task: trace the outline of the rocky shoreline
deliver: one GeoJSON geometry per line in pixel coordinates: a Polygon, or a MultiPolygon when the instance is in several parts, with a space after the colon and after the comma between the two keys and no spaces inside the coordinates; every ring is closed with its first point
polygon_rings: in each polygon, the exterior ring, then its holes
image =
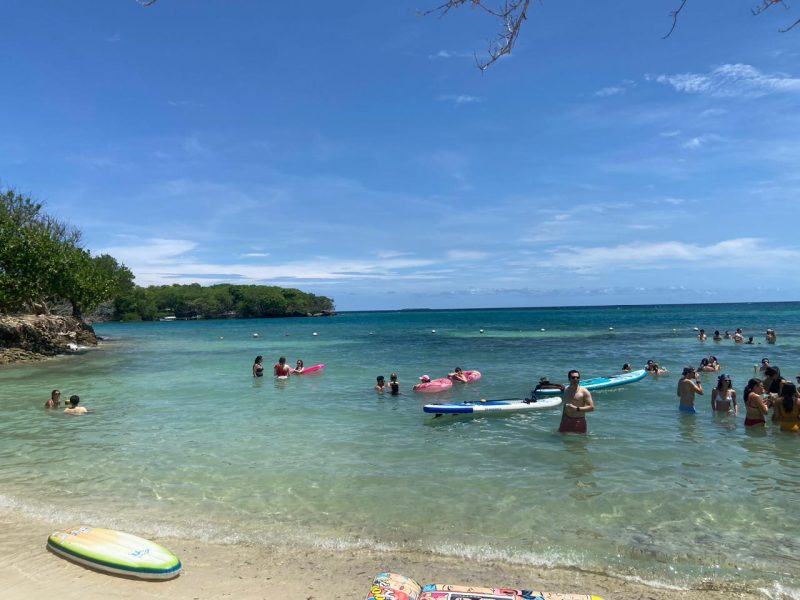
{"type": "Polygon", "coordinates": [[[89,324],[70,316],[54,315],[2,315],[0,319],[0,365],[21,362],[42,360],[60,354],[73,352],[82,346],[97,346],[97,337],[93,329],[89,324]]]}

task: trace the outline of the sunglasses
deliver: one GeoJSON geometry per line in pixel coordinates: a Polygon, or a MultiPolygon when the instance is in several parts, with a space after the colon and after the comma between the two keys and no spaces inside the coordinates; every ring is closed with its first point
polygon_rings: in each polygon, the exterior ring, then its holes
{"type": "Polygon", "coordinates": [[[581,376],[576,376],[578,375],[574,376],[571,376],[570,379],[578,379],[579,381],[580,377],[581,376]]]}

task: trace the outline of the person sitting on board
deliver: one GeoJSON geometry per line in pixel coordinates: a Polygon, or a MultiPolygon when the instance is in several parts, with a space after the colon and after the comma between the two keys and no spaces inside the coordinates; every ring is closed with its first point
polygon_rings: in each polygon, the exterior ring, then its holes
{"type": "Polygon", "coordinates": [[[78,406],[80,399],[78,395],[72,395],[69,400],[70,406],[64,409],[64,413],[74,415],[82,415],[91,412],[89,409],[83,406],[78,406]]]}
{"type": "Polygon", "coordinates": [[[551,389],[557,389],[564,392],[565,386],[561,384],[557,384],[550,382],[548,376],[542,376],[534,389],[531,394],[535,396],[536,392],[540,390],[551,389]]]}
{"type": "Polygon", "coordinates": [[[299,374],[303,372],[304,370],[304,364],[303,360],[299,359],[296,362],[296,366],[293,371],[294,374],[299,374]]]}
{"type": "Polygon", "coordinates": [[[564,391],[564,407],[561,422],[559,428],[559,432],[564,433],[570,432],[579,433],[587,433],[587,426],[585,416],[585,412],[590,412],[594,410],[594,405],[591,393],[588,389],[580,385],[580,373],[576,370],[571,370],[568,374],[570,384],[564,391]]]}
{"type": "Polygon", "coordinates": [[[383,375],[380,375],[376,377],[377,382],[374,388],[378,393],[383,393],[385,390],[386,385],[385,383],[385,379],[383,375]]]}
{"type": "Polygon", "coordinates": [[[285,377],[289,375],[291,371],[290,367],[286,363],[286,358],[282,356],[279,359],[278,363],[273,366],[275,377],[285,377]]]}
{"type": "Polygon", "coordinates": [[[55,409],[60,407],[60,403],[61,393],[57,388],[51,391],[51,396],[44,406],[45,409],[55,409]]]}
{"type": "Polygon", "coordinates": [[[466,383],[469,381],[466,375],[465,375],[460,367],[456,367],[453,373],[449,373],[448,376],[451,380],[466,383]]]}
{"type": "Polygon", "coordinates": [[[263,357],[259,354],[255,359],[252,369],[253,377],[262,377],[264,369],[263,366],[263,357]]]}

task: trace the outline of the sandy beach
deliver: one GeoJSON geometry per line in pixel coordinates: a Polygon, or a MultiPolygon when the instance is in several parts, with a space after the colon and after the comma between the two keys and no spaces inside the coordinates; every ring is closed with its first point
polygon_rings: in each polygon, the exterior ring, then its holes
{"type": "Polygon", "coordinates": [[[28,519],[12,512],[2,512],[0,516],[3,535],[0,539],[0,551],[8,558],[0,568],[0,583],[4,598],[16,600],[37,600],[47,597],[66,599],[131,599],[154,598],[189,599],[234,598],[305,600],[356,600],[364,598],[373,577],[380,571],[389,570],[409,575],[420,581],[533,588],[545,591],[590,592],[614,600],[688,600],[757,599],[758,595],[728,590],[663,590],[594,573],[560,569],[544,569],[485,562],[478,563],[436,556],[372,551],[331,551],[323,549],[278,548],[253,545],[212,545],[184,539],[157,539],[180,557],[184,565],[183,573],[173,581],[149,582],[102,574],[72,563],[45,550],[48,534],[62,525],[28,519]]]}

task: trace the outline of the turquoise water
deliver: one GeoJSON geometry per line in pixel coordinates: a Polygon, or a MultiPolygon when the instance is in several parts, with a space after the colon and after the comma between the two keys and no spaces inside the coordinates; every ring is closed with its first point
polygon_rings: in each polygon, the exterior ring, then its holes
{"type": "Polygon", "coordinates": [[[308,546],[396,548],[536,565],[571,566],[664,585],[687,586],[709,579],[779,597],[800,596],[794,574],[800,572],[800,521],[795,514],[800,496],[800,436],[743,430],[742,417],[712,415],[709,406],[713,374],[703,375],[707,396],[699,398],[697,416],[678,415],[675,388],[681,367],[714,353],[740,393],[763,355],[792,377],[800,370],[800,303],[685,306],[349,313],[330,318],[97,325],[104,346],[79,357],[0,369],[4,415],[0,440],[0,507],[68,525],[83,522],[157,535],[242,543],[285,541],[308,546]],[[421,411],[424,402],[522,397],[542,374],[564,382],[567,369],[579,368],[585,378],[616,373],[625,361],[641,367],[649,357],[671,370],[670,374],[594,395],[598,410],[589,416],[589,436],[558,435],[559,410],[486,418],[432,418],[421,411]],[[250,377],[255,355],[263,354],[268,371],[279,356],[329,365],[321,373],[280,381],[250,377]],[[419,375],[442,376],[456,367],[481,370],[484,379],[435,396],[417,395],[409,389],[419,375]],[[767,326],[778,330],[776,346],[696,341],[694,327],[732,331],[738,326],[761,342],[767,326]],[[95,414],[74,418],[41,409],[52,387],[68,395],[78,393],[95,414]],[[399,373],[403,395],[378,397],[372,388],[377,374],[399,373]]]}

